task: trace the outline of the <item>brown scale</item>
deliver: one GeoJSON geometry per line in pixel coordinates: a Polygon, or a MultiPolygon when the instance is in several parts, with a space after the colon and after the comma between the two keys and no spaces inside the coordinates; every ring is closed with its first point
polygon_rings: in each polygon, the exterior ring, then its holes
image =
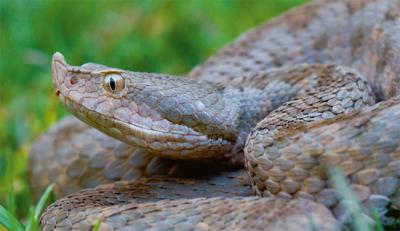
{"type": "MultiPolygon", "coordinates": [[[[143,148],[132,148],[72,119],[67,119],[47,133],[33,147],[30,155],[31,181],[36,190],[52,182],[57,182],[56,194],[60,196],[76,191],[81,187],[90,187],[119,180],[135,180],[130,182],[113,183],[84,191],[59,200],[42,215],[41,224],[44,229],[89,229],[100,216],[102,229],[128,230],[134,228],[141,230],[163,228],[208,230],[237,228],[279,230],[310,230],[308,214],[314,214],[313,219],[324,230],[336,230],[346,219],[345,202],[338,200],[330,182],[328,169],[334,165],[344,172],[363,206],[376,205],[381,213],[389,201],[398,209],[400,198],[400,147],[399,125],[400,61],[399,20],[400,4],[399,0],[317,1],[294,10],[244,34],[240,38],[191,72],[188,77],[200,82],[172,80],[164,75],[141,73],[129,73],[152,79],[159,88],[175,84],[174,88],[161,91],[191,105],[206,90],[216,93],[203,99],[211,116],[221,111],[220,116],[208,117],[199,124],[184,117],[189,106],[180,107],[177,114],[166,114],[170,121],[175,120],[181,124],[168,123],[167,127],[190,133],[211,135],[224,134],[224,128],[228,131],[220,141],[200,140],[206,144],[196,148],[200,150],[193,158],[208,157],[200,163],[171,160],[165,157],[192,159],[190,153],[184,152],[178,141],[183,137],[159,137],[138,132],[135,142],[143,148]],[[253,189],[259,196],[282,197],[286,199],[244,197],[249,189],[243,172],[217,174],[221,170],[227,171],[229,160],[214,161],[209,159],[232,158],[236,164],[243,160],[242,147],[245,147],[245,161],[253,189]],[[169,142],[163,151],[150,154],[148,144],[152,143],[154,138],[169,142]],[[176,179],[163,180],[144,178],[153,175],[174,175],[181,178],[195,172],[194,177],[180,181],[176,179]],[[255,126],[245,145],[243,137],[255,126]],[[189,90],[195,94],[177,98],[189,90]],[[208,178],[198,178],[203,172],[208,172],[208,178]],[[213,126],[209,129],[203,121],[209,121],[213,126]],[[322,205],[330,208],[337,220],[322,205]],[[211,87],[213,82],[223,87],[211,87]],[[375,105],[375,99],[385,101],[375,105]]],[[[153,108],[143,102],[151,103],[150,95],[138,95],[137,103],[123,98],[110,108],[108,95],[99,95],[100,78],[87,78],[83,83],[80,78],[87,77],[100,70],[116,73],[128,73],[122,70],[94,64],[72,67],[63,82],[54,81],[57,94],[70,110],[84,121],[114,137],[122,138],[124,133],[132,135],[127,127],[109,119],[108,115],[127,117],[122,110],[128,108],[144,127],[150,127],[160,117],[153,108]],[[71,90],[75,86],[86,86],[71,90]]],[[[53,63],[53,76],[63,76],[58,66],[62,60],[57,54],[53,63]]],[[[198,110],[189,118],[194,118],[202,113],[198,110]]],[[[157,109],[162,112],[166,104],[157,109]]],[[[189,143],[183,149],[190,148],[189,143]]]]}

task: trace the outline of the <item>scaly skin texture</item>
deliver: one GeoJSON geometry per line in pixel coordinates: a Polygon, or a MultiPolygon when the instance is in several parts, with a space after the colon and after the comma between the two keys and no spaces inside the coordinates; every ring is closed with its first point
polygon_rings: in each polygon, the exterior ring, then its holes
{"type": "MultiPolygon", "coordinates": [[[[138,229],[179,228],[186,225],[194,229],[219,229],[233,227],[252,229],[267,228],[281,230],[296,226],[296,221],[302,224],[297,230],[312,230],[305,211],[315,215],[314,221],[325,230],[335,229],[346,220],[345,208],[328,180],[330,167],[337,167],[344,172],[364,206],[375,205],[382,214],[390,200],[398,209],[400,179],[399,132],[400,110],[399,104],[400,80],[400,0],[374,1],[353,1],[318,1],[297,9],[243,35],[239,39],[190,73],[189,80],[166,75],[132,72],[95,64],[72,66],[67,64],[60,53],[53,56],[53,83],[61,100],[74,115],[103,132],[128,144],[138,146],[136,149],[158,157],[212,162],[212,160],[235,164],[245,163],[254,192],[260,196],[267,196],[274,199],[232,198],[238,184],[227,183],[236,178],[221,180],[228,185],[210,184],[224,189],[223,194],[211,188],[206,195],[190,184],[168,181],[151,195],[140,201],[143,192],[159,184],[144,179],[134,182],[110,184],[105,191],[101,187],[67,197],[58,201],[46,211],[41,220],[42,228],[90,228],[99,217],[102,221],[102,228],[127,229],[134,227],[138,229]],[[222,198],[187,200],[199,196],[222,196],[222,198]],[[324,209],[323,205],[331,209],[339,223],[324,209]],[[180,191],[180,194],[162,192],[164,188],[180,191]],[[152,202],[157,199],[171,199],[163,202],[152,202]],[[386,102],[374,105],[377,99],[386,102]],[[292,206],[300,211],[287,209],[292,206]]],[[[32,151],[32,162],[38,159],[38,151],[32,151]]],[[[193,183],[200,185],[213,181],[203,179],[193,183]]],[[[60,158],[51,150],[49,156],[60,158]]],[[[46,171],[38,171],[41,176],[46,171]]],[[[88,170],[89,175],[96,171],[88,170]]]]}
{"type": "Polygon", "coordinates": [[[182,163],[153,155],[140,148],[131,146],[123,143],[101,133],[73,117],[67,117],[61,121],[37,141],[33,146],[31,150],[31,156],[29,164],[31,168],[30,180],[31,184],[34,189],[35,196],[37,199],[48,184],[53,183],[57,183],[54,192],[58,198],[78,191],[83,188],[88,188],[107,183],[120,180],[135,180],[145,176],[149,177],[157,175],[166,175],[187,174],[186,168],[200,167],[189,163],[182,163]],[[36,180],[39,175],[42,180],[36,180]],[[31,157],[35,154],[35,158],[31,157]]]}
{"type": "Polygon", "coordinates": [[[34,144],[31,149],[29,162],[30,170],[30,180],[35,197],[39,198],[44,189],[51,183],[56,183],[54,191],[57,198],[76,192],[83,188],[90,188],[103,184],[121,180],[128,181],[133,181],[142,177],[163,176],[167,175],[173,177],[185,176],[190,177],[203,176],[215,174],[222,170],[227,171],[237,169],[217,161],[200,163],[191,161],[173,160],[154,155],[138,147],[131,146],[105,135],[97,130],[88,126],[74,117],[66,117],[53,127],[34,144]],[[41,180],[37,180],[40,175],[41,180]]]}
{"type": "Polygon", "coordinates": [[[257,195],[267,197],[276,195],[286,198],[305,198],[319,202],[332,209],[338,218],[345,214],[343,206],[338,200],[337,194],[329,180],[329,170],[333,167],[337,167],[351,180],[353,189],[358,196],[361,203],[370,204],[379,209],[383,209],[389,203],[390,199],[395,207],[400,208],[400,167],[400,119],[400,97],[396,96],[388,101],[345,115],[340,116],[320,122],[308,124],[294,128],[286,129],[277,128],[272,129],[273,114],[268,119],[261,121],[249,137],[245,150],[246,162],[246,167],[251,177],[252,186],[257,195]]]}
{"type": "Polygon", "coordinates": [[[328,63],[349,66],[354,68],[367,78],[375,93],[379,99],[387,99],[400,93],[399,61],[400,37],[399,22],[399,1],[395,0],[370,1],[366,0],[348,0],[346,1],[321,1],[301,7],[279,17],[242,35],[233,43],[223,49],[203,64],[197,67],[188,76],[208,81],[221,82],[225,85],[241,85],[246,76],[276,67],[289,66],[304,63],[328,63]]]}
{"type": "MultiPolygon", "coordinates": [[[[291,200],[266,198],[248,197],[233,197],[227,198],[225,194],[224,197],[205,198],[166,200],[155,202],[151,202],[139,203],[132,201],[128,204],[108,203],[106,207],[103,207],[98,203],[92,205],[98,205],[93,209],[88,208],[79,213],[70,216],[70,222],[61,222],[57,225],[60,230],[65,229],[90,230],[92,224],[100,215],[105,222],[101,224],[100,228],[104,230],[265,230],[265,223],[269,223],[268,230],[272,231],[285,230],[310,230],[310,220],[313,220],[314,224],[322,230],[332,231],[337,229],[336,223],[328,210],[318,204],[303,200],[291,200]],[[243,214],[238,214],[239,210],[243,214]],[[224,216],[224,220],[219,219],[224,216]]],[[[53,219],[45,224],[52,228],[51,223],[56,223],[57,219],[53,219]]],[[[64,217],[67,215],[62,214],[58,217],[64,217]]]]}

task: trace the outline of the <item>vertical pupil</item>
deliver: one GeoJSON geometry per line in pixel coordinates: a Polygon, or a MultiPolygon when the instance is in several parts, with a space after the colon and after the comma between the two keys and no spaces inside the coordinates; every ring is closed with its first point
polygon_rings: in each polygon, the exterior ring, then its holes
{"type": "Polygon", "coordinates": [[[112,90],[114,91],[116,86],[115,80],[112,78],[110,78],[110,82],[109,83],[112,90]]]}

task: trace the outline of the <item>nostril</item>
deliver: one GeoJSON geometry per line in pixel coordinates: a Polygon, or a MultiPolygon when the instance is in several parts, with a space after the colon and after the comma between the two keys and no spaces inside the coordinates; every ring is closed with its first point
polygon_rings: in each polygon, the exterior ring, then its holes
{"type": "Polygon", "coordinates": [[[78,81],[77,77],[76,76],[72,76],[70,80],[70,83],[73,85],[77,83],[78,81]]]}

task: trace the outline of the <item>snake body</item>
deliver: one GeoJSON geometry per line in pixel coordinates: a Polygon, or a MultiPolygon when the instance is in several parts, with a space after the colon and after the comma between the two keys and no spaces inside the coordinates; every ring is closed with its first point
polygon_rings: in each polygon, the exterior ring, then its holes
{"type": "Polygon", "coordinates": [[[52,60],[53,82],[58,97],[74,115],[94,128],[89,127],[75,119],[66,119],[46,134],[33,146],[30,159],[32,183],[38,190],[51,182],[58,182],[56,193],[60,196],[85,188],[97,186],[65,197],[48,207],[41,219],[42,229],[90,229],[100,217],[102,229],[119,230],[197,229],[202,230],[228,229],[311,230],[314,225],[324,230],[337,230],[347,218],[345,204],[338,196],[329,179],[329,170],[335,166],[344,172],[363,207],[375,206],[382,215],[390,202],[394,208],[400,208],[400,19],[400,0],[365,1],[350,0],[346,1],[317,1],[298,8],[244,34],[206,62],[196,68],[185,78],[159,74],[133,72],[91,63],[80,66],[69,66],[61,54],[56,53],[52,60]],[[258,197],[252,197],[248,183],[258,197]],[[42,162],[48,163],[46,168],[37,167],[42,162]],[[237,170],[244,163],[247,171],[237,170]],[[166,174],[185,178],[167,178],[166,174]]]}

